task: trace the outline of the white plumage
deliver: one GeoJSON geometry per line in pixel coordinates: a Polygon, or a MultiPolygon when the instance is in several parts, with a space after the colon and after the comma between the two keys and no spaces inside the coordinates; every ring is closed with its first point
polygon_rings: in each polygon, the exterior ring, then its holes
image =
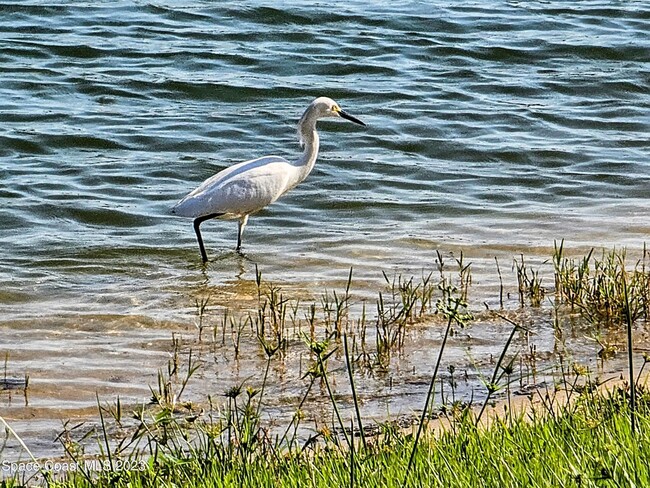
{"type": "Polygon", "coordinates": [[[361,125],[365,125],[362,121],[344,112],[335,101],[326,97],[321,97],[314,100],[305,111],[298,124],[298,133],[300,141],[304,146],[304,152],[297,162],[293,163],[279,156],[268,156],[236,164],[223,170],[206,180],[174,206],[172,212],[178,216],[194,218],[194,226],[203,262],[208,261],[200,231],[200,225],[203,221],[214,218],[239,220],[237,251],[241,249],[242,235],[249,215],[254,214],[275,201],[306,178],[313,168],[318,154],[319,140],[315,124],[320,117],[341,117],[361,125]]]}

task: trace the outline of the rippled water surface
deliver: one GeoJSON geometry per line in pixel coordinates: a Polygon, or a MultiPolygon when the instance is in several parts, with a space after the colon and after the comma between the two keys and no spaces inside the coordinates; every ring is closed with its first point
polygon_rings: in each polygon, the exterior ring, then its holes
{"type": "MultiPolygon", "coordinates": [[[[521,252],[541,262],[550,256],[554,239],[566,239],[568,249],[583,251],[595,246],[641,248],[650,233],[650,5],[644,1],[608,2],[389,2],[293,3],[181,2],[0,3],[0,314],[0,349],[12,351],[16,371],[34,370],[38,363],[84,372],[74,359],[97,349],[131,362],[105,360],[133,373],[148,365],[150,377],[165,360],[145,351],[175,328],[192,327],[195,298],[209,288],[221,303],[234,305],[252,295],[256,264],[267,278],[309,296],[343,283],[353,266],[359,296],[382,285],[382,270],[412,273],[433,265],[436,252],[465,254],[473,263],[478,302],[494,298],[496,255],[506,263],[521,252]],[[324,94],[367,123],[365,129],[343,121],[320,121],[321,155],[311,176],[280,201],[251,218],[244,237],[244,257],[235,254],[236,223],[210,221],[201,227],[212,262],[203,270],[190,220],[170,216],[170,206],[204,179],[232,163],[270,153],[296,159],[300,152],[294,127],[309,101],[324,94]],[[62,349],[73,356],[59,359],[62,349]]],[[[99,388],[119,374],[93,373],[91,388],[99,388]]],[[[57,401],[41,398],[43,409],[57,401]]],[[[40,375],[31,374],[36,389],[40,375]]]]}

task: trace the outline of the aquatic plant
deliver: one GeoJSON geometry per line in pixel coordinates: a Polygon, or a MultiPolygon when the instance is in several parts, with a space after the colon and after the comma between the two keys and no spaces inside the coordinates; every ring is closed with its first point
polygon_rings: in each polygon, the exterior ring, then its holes
{"type": "Polygon", "coordinates": [[[519,297],[521,306],[524,306],[526,297],[532,306],[539,307],[544,299],[546,291],[542,284],[543,279],[539,274],[539,270],[532,270],[526,263],[524,255],[521,253],[519,262],[516,258],[513,261],[513,267],[516,271],[519,297]]]}
{"type": "Polygon", "coordinates": [[[594,256],[594,248],[583,258],[572,258],[565,256],[564,241],[555,244],[553,259],[555,273],[556,293],[559,300],[570,306],[572,310],[576,310],[591,323],[598,326],[612,326],[626,323],[628,311],[632,323],[639,319],[649,320],[650,315],[650,274],[647,270],[647,265],[650,254],[644,245],[642,256],[631,269],[626,268],[627,254],[626,249],[603,250],[600,258],[594,256]]]}

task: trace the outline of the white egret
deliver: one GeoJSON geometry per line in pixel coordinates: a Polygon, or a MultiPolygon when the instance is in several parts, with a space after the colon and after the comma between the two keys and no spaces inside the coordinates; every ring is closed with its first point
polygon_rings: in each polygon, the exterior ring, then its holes
{"type": "Polygon", "coordinates": [[[175,205],[171,212],[179,216],[194,218],[194,227],[203,262],[208,260],[200,231],[201,222],[214,218],[239,220],[237,245],[236,250],[241,251],[242,235],[250,214],[258,212],[304,180],[312,170],[317,158],[319,147],[319,139],[316,129],[316,120],[326,117],[340,117],[365,126],[363,122],[343,111],[335,101],[326,97],[319,97],[310,104],[298,123],[298,135],[305,152],[295,163],[278,156],[267,156],[233,165],[209,178],[175,205]]]}

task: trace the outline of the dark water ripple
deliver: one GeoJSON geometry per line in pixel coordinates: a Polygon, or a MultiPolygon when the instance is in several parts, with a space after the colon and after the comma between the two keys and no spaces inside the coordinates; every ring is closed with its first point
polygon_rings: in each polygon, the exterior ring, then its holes
{"type": "Polygon", "coordinates": [[[245,239],[247,258],[242,261],[230,252],[235,236],[234,223],[206,224],[205,236],[212,255],[220,258],[207,271],[212,285],[250,277],[255,262],[277,280],[303,280],[321,285],[341,279],[351,262],[362,279],[377,279],[379,267],[420,267],[431,260],[435,249],[465,246],[479,262],[504,249],[534,252],[562,237],[577,247],[620,245],[640,247],[649,234],[650,18],[648,2],[579,2],[487,2],[460,5],[393,2],[372,7],[356,2],[291,6],[169,2],[160,4],[4,2],[0,4],[0,199],[0,242],[2,249],[0,284],[8,298],[0,307],[7,316],[31,315],[45,303],[61,311],[130,312],[135,293],[143,298],[135,308],[154,316],[175,316],[192,288],[205,282],[197,267],[197,252],[189,221],[169,217],[169,207],[200,181],[231,163],[264,154],[298,155],[294,123],[314,96],[329,95],[368,123],[367,130],[327,121],[321,124],[322,154],[313,175],[290,195],[252,220],[245,239]],[[178,296],[178,309],[169,310],[171,296],[178,296]],[[22,297],[24,309],[15,307],[15,297],[22,297]],[[152,269],[162,282],[151,283],[152,269]]]}

